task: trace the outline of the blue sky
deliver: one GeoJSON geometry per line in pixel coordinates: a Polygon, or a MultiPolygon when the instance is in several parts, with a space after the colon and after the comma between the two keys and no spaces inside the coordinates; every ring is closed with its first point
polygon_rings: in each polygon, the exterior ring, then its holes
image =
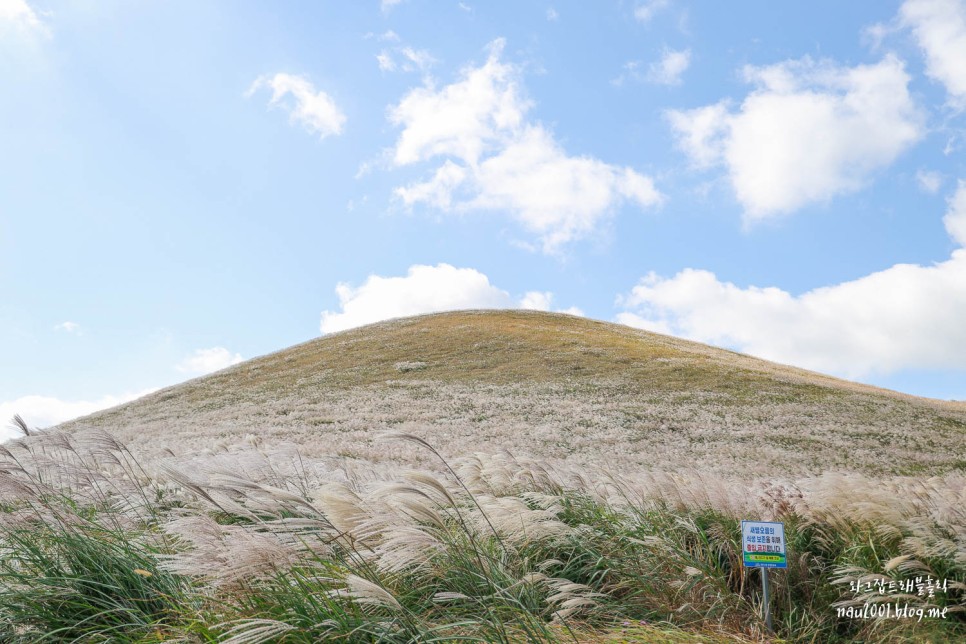
{"type": "Polygon", "coordinates": [[[46,425],[329,332],[390,317],[466,307],[524,307],[566,311],[668,333],[918,395],[966,400],[966,170],[966,4],[961,0],[718,3],[677,0],[577,2],[160,2],[0,0],[0,356],[0,413],[46,425]]]}

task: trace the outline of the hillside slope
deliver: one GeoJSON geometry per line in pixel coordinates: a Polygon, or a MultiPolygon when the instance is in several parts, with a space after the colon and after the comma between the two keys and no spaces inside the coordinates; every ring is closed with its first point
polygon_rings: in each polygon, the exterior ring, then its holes
{"type": "Polygon", "coordinates": [[[525,311],[465,311],[394,320],[319,338],[156,393],[140,400],[66,424],[63,428],[103,427],[140,452],[209,453],[244,445],[294,443],[306,457],[346,456],[372,460],[421,461],[425,454],[375,439],[388,429],[418,434],[450,456],[501,449],[617,470],[697,468],[727,474],[798,476],[834,469],[879,474],[936,474],[966,467],[966,405],[923,399],[852,383],[710,347],[613,324],[564,315],[525,311]]]}

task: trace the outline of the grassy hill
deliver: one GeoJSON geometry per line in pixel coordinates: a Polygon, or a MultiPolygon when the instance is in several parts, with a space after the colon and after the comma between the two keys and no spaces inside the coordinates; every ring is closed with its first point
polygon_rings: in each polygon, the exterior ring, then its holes
{"type": "Polygon", "coordinates": [[[966,469],[966,404],[923,399],[853,383],[666,336],[572,316],[528,311],[465,311],[394,320],[319,338],[150,395],[140,400],[64,425],[68,431],[81,427],[104,428],[142,453],[217,451],[253,443],[294,442],[307,457],[340,456],[370,460],[424,461],[420,450],[387,449],[373,437],[388,429],[419,434],[449,456],[500,449],[591,466],[605,464],[612,469],[694,468],[723,474],[760,475],[769,472],[798,476],[836,470],[881,474],[933,474],[966,469]]]}
{"type": "Polygon", "coordinates": [[[157,393],[136,402],[0,445],[0,642],[185,642],[233,644],[475,642],[878,642],[966,642],[966,410],[963,405],[901,395],[617,325],[547,313],[469,311],[395,320],[318,339],[157,393]],[[762,618],[761,575],[742,564],[741,520],[783,521],[789,566],[770,575],[774,627],[770,633],[762,618]],[[891,616],[868,620],[867,611],[883,609],[891,616]]]}

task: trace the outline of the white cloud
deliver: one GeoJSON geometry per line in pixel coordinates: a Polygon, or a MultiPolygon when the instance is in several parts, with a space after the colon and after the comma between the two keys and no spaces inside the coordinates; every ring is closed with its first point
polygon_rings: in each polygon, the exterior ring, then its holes
{"type": "Polygon", "coordinates": [[[682,148],[699,167],[722,163],[727,169],[732,187],[744,210],[747,224],[793,211],[809,203],[826,201],[834,196],[856,191],[868,183],[876,171],[886,166],[923,136],[922,118],[907,89],[909,79],[900,60],[890,55],[877,64],[842,68],[806,58],[765,67],[745,67],[744,78],[755,87],[735,112],[726,101],[692,110],[671,111],[666,114],[682,148]]]}
{"type": "Polygon", "coordinates": [[[414,184],[408,187],[401,187],[396,189],[395,194],[403,200],[408,205],[421,202],[426,203],[441,210],[451,210],[454,192],[467,180],[469,173],[467,169],[448,160],[442,166],[438,168],[431,179],[425,182],[414,184]]]}
{"type": "Polygon", "coordinates": [[[585,236],[594,230],[606,214],[622,201],[634,202],[644,207],[659,204],[662,196],[655,188],[651,179],[629,168],[620,168],[591,157],[570,157],[553,139],[552,135],[540,126],[523,128],[501,152],[486,159],[479,165],[475,178],[475,198],[465,203],[470,209],[505,210],[514,212],[529,230],[539,234],[546,252],[550,252],[565,243],[585,236]]]}
{"type": "Polygon", "coordinates": [[[0,442],[20,436],[20,432],[7,425],[15,414],[19,414],[31,428],[46,428],[139,398],[153,392],[157,389],[148,389],[139,392],[124,394],[117,396],[106,396],[93,401],[67,401],[48,396],[30,395],[6,402],[0,402],[0,442]]]}
{"type": "Polygon", "coordinates": [[[437,62],[426,50],[417,50],[408,46],[404,46],[400,51],[405,60],[408,61],[404,66],[404,70],[408,71],[413,70],[424,71],[428,69],[437,62]]]}
{"type": "Polygon", "coordinates": [[[388,51],[384,50],[375,56],[380,70],[390,72],[396,70],[396,64],[391,55],[388,51]]]}
{"type": "Polygon", "coordinates": [[[649,22],[656,14],[669,6],[670,0],[649,0],[636,6],[634,12],[635,19],[643,23],[649,22]]]}
{"type": "Polygon", "coordinates": [[[615,86],[619,87],[629,80],[667,85],[680,85],[683,73],[690,67],[691,57],[690,49],[678,51],[665,49],[660,60],[652,63],[648,66],[646,74],[641,72],[642,60],[632,60],[625,63],[619,76],[609,81],[615,86]]]}
{"type": "Polygon", "coordinates": [[[960,181],[944,220],[947,230],[959,246],[948,260],[930,266],[900,264],[855,280],[815,289],[796,296],[778,288],[741,287],[720,280],[710,271],[687,269],[670,278],[649,274],[626,296],[617,300],[626,310],[617,316],[618,321],[629,325],[728,347],[768,359],[853,378],[894,372],[901,369],[966,369],[966,266],[966,188],[966,182],[960,181]]]}
{"type": "Polygon", "coordinates": [[[472,268],[458,268],[444,263],[435,266],[412,265],[404,277],[385,277],[372,275],[358,288],[342,283],[335,288],[340,302],[341,312],[324,311],[321,316],[321,333],[331,333],[383,320],[435,312],[466,309],[507,309],[518,308],[549,310],[553,296],[550,292],[529,291],[519,300],[492,284],[486,275],[472,268]]]}
{"type": "Polygon", "coordinates": [[[921,190],[930,194],[936,194],[939,190],[942,184],[943,176],[939,171],[928,171],[920,169],[916,175],[917,182],[921,190]]]}
{"type": "Polygon", "coordinates": [[[866,27],[862,30],[861,37],[863,44],[867,45],[872,51],[879,51],[886,37],[891,35],[895,30],[895,26],[881,23],[876,23],[866,27]]]}
{"type": "Polygon", "coordinates": [[[428,51],[415,49],[410,46],[396,46],[393,51],[383,49],[376,57],[380,70],[390,72],[396,71],[411,72],[427,72],[437,61],[428,51]]]}
{"type": "Polygon", "coordinates": [[[449,155],[475,163],[486,148],[497,145],[503,132],[519,127],[523,122],[525,113],[532,105],[523,96],[518,81],[518,70],[511,65],[502,63],[499,59],[503,46],[503,40],[492,43],[488,61],[481,67],[463,69],[461,80],[438,90],[430,84],[413,90],[388,112],[391,122],[404,128],[395,146],[394,161],[398,166],[428,159],[438,155],[449,155]]]}
{"type": "Polygon", "coordinates": [[[611,165],[589,156],[574,157],[567,154],[546,128],[525,118],[532,104],[523,94],[518,67],[500,61],[503,40],[492,42],[488,59],[482,66],[464,69],[458,81],[438,89],[430,84],[410,91],[389,113],[390,120],[403,128],[393,152],[394,164],[401,166],[441,157],[445,159],[428,180],[396,189],[396,195],[409,207],[423,202],[445,211],[461,212],[479,210],[507,212],[540,237],[545,252],[554,252],[563,244],[591,233],[621,202],[632,202],[642,206],[655,206],[663,200],[650,178],[629,168],[611,165]]]}
{"type": "Polygon", "coordinates": [[[552,303],[553,296],[552,292],[546,291],[531,291],[526,293],[520,302],[520,308],[531,310],[544,311],[549,311],[552,303]]]}
{"type": "Polygon", "coordinates": [[[56,330],[63,331],[70,334],[81,335],[81,329],[79,324],[71,321],[66,321],[59,324],[55,325],[54,329],[56,330]]]}
{"type": "Polygon", "coordinates": [[[925,56],[927,76],[944,84],[950,98],[950,102],[958,109],[966,108],[966,27],[966,3],[959,0],[906,0],[900,8],[899,19],[901,24],[910,28],[925,56]]]}
{"type": "Polygon", "coordinates": [[[943,219],[945,227],[951,238],[962,247],[966,248],[966,181],[958,180],[957,189],[953,196],[949,199],[947,212],[943,219]]]}
{"type": "Polygon", "coordinates": [[[248,90],[247,97],[265,86],[273,90],[269,105],[274,107],[280,105],[289,111],[291,123],[299,123],[309,131],[317,134],[323,139],[328,136],[341,134],[346,121],[346,117],[331,98],[324,91],[317,91],[306,78],[279,72],[272,77],[264,76],[256,80],[248,90]],[[290,96],[291,101],[285,100],[290,96]]]}
{"type": "Polygon", "coordinates": [[[660,61],[651,64],[648,75],[648,80],[654,83],[668,85],[677,85],[681,83],[681,75],[690,67],[691,53],[690,49],[680,51],[665,50],[660,61]]]}
{"type": "Polygon", "coordinates": [[[0,29],[4,26],[11,26],[22,33],[33,33],[49,37],[50,33],[46,26],[40,19],[37,14],[25,0],[0,0],[0,29]]]}
{"type": "Polygon", "coordinates": [[[696,167],[703,168],[710,167],[722,161],[731,117],[727,100],[716,104],[685,111],[672,110],[667,113],[667,117],[678,138],[678,144],[696,167]]]}
{"type": "Polygon", "coordinates": [[[545,14],[548,21],[553,22],[557,21],[559,18],[559,13],[552,7],[547,9],[545,14]]]}
{"type": "Polygon", "coordinates": [[[531,291],[526,293],[519,303],[519,308],[530,310],[543,311],[549,311],[554,310],[556,312],[579,316],[583,316],[586,314],[578,307],[574,306],[563,309],[552,309],[553,293],[549,291],[531,291]]]}
{"type": "Polygon", "coordinates": [[[238,353],[233,354],[227,349],[220,346],[207,349],[199,349],[189,356],[185,357],[175,368],[182,373],[202,375],[214,372],[242,362],[244,358],[238,353]]]}

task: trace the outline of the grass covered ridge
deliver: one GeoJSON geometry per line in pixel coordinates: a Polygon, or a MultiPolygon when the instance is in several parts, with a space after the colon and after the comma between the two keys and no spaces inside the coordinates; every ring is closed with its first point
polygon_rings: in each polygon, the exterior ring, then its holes
{"type": "Polygon", "coordinates": [[[249,448],[207,457],[161,457],[141,462],[110,434],[97,430],[72,434],[53,432],[25,437],[0,449],[0,639],[6,642],[234,642],[479,642],[760,641],[767,638],[759,616],[759,577],[740,567],[739,519],[784,520],[790,547],[789,570],[771,575],[777,636],[790,641],[957,641],[966,637],[966,479],[958,472],[928,479],[842,474],[769,482],[723,478],[707,472],[619,472],[557,465],[504,452],[445,459],[422,439],[403,433],[382,438],[388,446],[411,445],[439,465],[434,471],[341,459],[306,459],[296,448],[249,448]],[[889,597],[918,607],[946,608],[946,619],[847,619],[836,608],[879,601],[875,593],[855,594],[848,582],[926,577],[948,580],[945,593],[889,597]]]}
{"type": "Polygon", "coordinates": [[[504,448],[550,460],[618,470],[661,469],[683,465],[732,477],[761,469],[804,477],[832,469],[878,475],[937,475],[966,468],[966,405],[907,396],[619,325],[565,315],[526,311],[465,311],[394,320],[327,336],[156,393],[143,399],[64,425],[66,431],[93,427],[110,431],[137,452],[153,459],[171,448],[185,453],[216,452],[258,441],[265,445],[292,441],[308,459],[336,454],[373,462],[388,458],[421,467],[433,464],[420,449],[388,449],[373,438],[386,430],[418,433],[449,457],[504,448]]]}

